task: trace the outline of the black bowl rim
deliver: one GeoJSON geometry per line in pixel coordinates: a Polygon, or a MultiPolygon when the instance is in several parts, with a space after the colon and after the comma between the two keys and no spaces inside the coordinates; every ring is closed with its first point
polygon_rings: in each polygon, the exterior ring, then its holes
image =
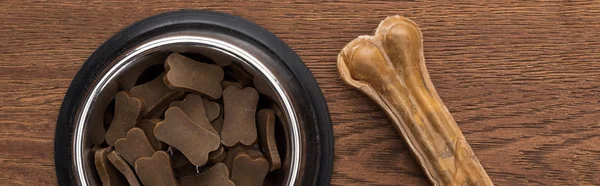
{"type": "Polygon", "coordinates": [[[304,90],[313,108],[313,116],[316,122],[320,124],[316,126],[317,137],[320,144],[320,157],[317,161],[318,169],[313,181],[308,181],[320,185],[329,185],[332,172],[334,152],[333,132],[329,113],[325,99],[314,77],[297,54],[286,44],[271,32],[252,22],[234,15],[206,10],[182,10],[164,13],[150,17],[135,23],[125,28],[113,36],[99,47],[87,60],[82,66],[72,81],[63,100],[57,121],[55,136],[55,166],[59,185],[76,185],[73,172],[72,151],[72,137],[74,130],[75,116],[78,107],[85,97],[84,93],[88,90],[98,74],[105,69],[110,61],[115,58],[124,50],[152,36],[148,33],[158,33],[169,27],[179,27],[184,28],[189,24],[202,24],[225,28],[243,35],[266,48],[276,56],[290,69],[304,90]]]}

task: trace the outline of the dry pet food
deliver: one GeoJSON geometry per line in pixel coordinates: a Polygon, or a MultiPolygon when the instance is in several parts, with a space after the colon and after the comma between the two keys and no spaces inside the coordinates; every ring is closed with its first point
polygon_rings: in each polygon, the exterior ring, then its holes
{"type": "Polygon", "coordinates": [[[110,163],[107,157],[110,152],[112,152],[111,147],[108,147],[96,150],[94,157],[96,170],[104,186],[105,185],[111,186],[126,185],[127,181],[124,176],[120,173],[118,169],[110,163]]]}
{"type": "Polygon", "coordinates": [[[142,183],[146,186],[177,186],[178,184],[176,180],[170,163],[170,159],[169,155],[164,151],[157,151],[150,157],[143,157],[138,159],[135,163],[135,168],[136,172],[142,183]]]}
{"type": "Polygon", "coordinates": [[[157,139],[154,135],[154,129],[156,126],[161,120],[157,118],[152,118],[154,119],[144,119],[137,127],[143,130],[144,133],[148,139],[149,142],[155,150],[161,150],[165,149],[166,145],[157,139]]]}
{"type": "Polygon", "coordinates": [[[109,153],[107,157],[108,159],[125,177],[130,186],[139,186],[140,184],[134,171],[128,163],[114,151],[113,151],[109,153]]]}
{"type": "Polygon", "coordinates": [[[194,123],[179,107],[171,107],[166,111],[164,120],[157,125],[154,131],[155,136],[160,140],[180,150],[195,166],[203,166],[207,161],[209,152],[213,151],[218,149],[220,144],[218,135],[214,132],[199,125],[194,123]]]}
{"type": "Polygon", "coordinates": [[[141,98],[145,103],[143,110],[145,117],[155,117],[169,105],[170,101],[178,97],[184,93],[170,89],[164,84],[163,79],[164,73],[159,76],[151,81],[144,84],[138,85],[131,89],[131,93],[135,96],[141,98]]]}
{"type": "Polygon", "coordinates": [[[233,86],[229,86],[223,91],[224,113],[224,122],[221,134],[222,143],[227,147],[231,147],[239,143],[249,146],[256,142],[257,137],[255,117],[257,104],[259,97],[258,92],[253,88],[249,87],[242,89],[233,86]]]}
{"type": "Polygon", "coordinates": [[[126,137],[120,139],[115,142],[115,149],[129,164],[133,165],[138,158],[145,156],[151,156],[155,151],[150,144],[147,139],[147,138],[142,129],[137,128],[133,128],[128,132],[126,137]]]}
{"type": "Polygon", "coordinates": [[[230,180],[229,171],[226,166],[222,163],[217,163],[212,167],[201,174],[197,175],[189,176],[185,176],[179,179],[179,183],[183,186],[235,186],[235,184],[230,180]]]}
{"type": "Polygon", "coordinates": [[[265,177],[269,170],[269,163],[265,159],[261,157],[257,158],[253,158],[246,153],[241,153],[236,156],[233,162],[233,166],[232,171],[231,178],[236,185],[237,186],[261,186],[265,177]]]}
{"type": "MultiPolygon", "coordinates": [[[[137,78],[122,82],[121,92],[113,91],[114,99],[100,117],[104,118],[106,132],[99,126],[96,132],[107,140],[94,140],[94,160],[96,171],[103,185],[150,185],[171,186],[203,185],[207,186],[218,185],[228,186],[243,185],[272,185],[280,180],[276,175],[283,175],[281,168],[283,160],[279,153],[276,140],[281,139],[276,130],[278,113],[271,109],[276,100],[263,98],[274,98],[275,94],[268,85],[259,78],[254,77],[238,64],[233,64],[225,59],[219,59],[218,65],[210,64],[216,60],[198,61],[204,59],[190,54],[193,59],[181,54],[160,55],[163,65],[152,60],[153,67],[145,66],[150,70],[139,70],[134,73],[137,78]]],[[[284,141],[279,145],[288,143],[284,141]]]]}
{"type": "Polygon", "coordinates": [[[136,126],[137,123],[141,121],[142,118],[141,115],[143,103],[139,98],[133,97],[131,93],[124,91],[120,91],[122,92],[118,92],[115,98],[115,113],[112,121],[105,135],[106,141],[111,147],[119,139],[125,137],[130,129],[136,126]]]}
{"type": "Polygon", "coordinates": [[[164,81],[170,88],[189,91],[205,95],[213,99],[218,99],[222,94],[221,82],[224,77],[223,69],[217,65],[198,62],[176,53],[174,53],[168,57],[165,63],[165,69],[167,70],[167,74],[164,79],[164,81]]]}

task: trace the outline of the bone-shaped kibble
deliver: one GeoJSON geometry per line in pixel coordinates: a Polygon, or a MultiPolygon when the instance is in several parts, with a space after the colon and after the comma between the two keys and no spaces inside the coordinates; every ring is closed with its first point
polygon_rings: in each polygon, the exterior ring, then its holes
{"type": "Polygon", "coordinates": [[[205,109],[204,102],[201,96],[195,94],[189,93],[183,101],[176,101],[171,103],[170,107],[177,107],[181,109],[195,124],[212,132],[215,134],[218,134],[212,126],[207,118],[205,109]]]}
{"type": "Polygon", "coordinates": [[[493,185],[487,174],[469,146],[452,116],[438,95],[431,81],[425,65],[422,41],[422,34],[415,22],[400,16],[392,16],[381,22],[374,36],[362,36],[349,43],[340,53],[338,57],[338,70],[344,82],[358,89],[375,101],[385,111],[411,148],[419,162],[434,185],[493,185]]]}
{"type": "Polygon", "coordinates": [[[155,119],[145,119],[140,122],[137,127],[143,130],[144,133],[148,139],[149,142],[155,150],[161,150],[166,148],[166,145],[160,141],[154,136],[154,132],[153,132],[155,127],[161,120],[157,118],[153,118],[155,119]]]}
{"type": "MultiPolygon", "coordinates": [[[[279,125],[282,126],[285,135],[289,133],[289,125],[287,124],[287,120],[285,116],[282,111],[278,105],[274,103],[274,104],[271,105],[271,108],[274,112],[279,125]]],[[[290,157],[291,155],[291,149],[290,145],[285,145],[285,151],[283,157],[290,157]]],[[[286,142],[284,141],[283,141],[284,143],[286,142]]]]}
{"type": "Polygon", "coordinates": [[[114,166],[124,175],[126,179],[130,186],[139,186],[140,184],[134,171],[128,163],[114,151],[113,151],[109,153],[107,157],[108,159],[112,164],[114,166]]]}
{"type": "Polygon", "coordinates": [[[224,122],[221,134],[221,139],[224,146],[231,147],[239,143],[249,146],[255,143],[257,138],[257,133],[255,121],[255,116],[258,99],[258,93],[254,88],[248,87],[242,90],[233,86],[229,86],[223,91],[224,113],[224,122]]]}
{"type": "Polygon", "coordinates": [[[108,186],[112,186],[127,185],[127,181],[119,171],[119,170],[110,163],[107,157],[110,152],[112,152],[112,147],[107,147],[105,148],[99,149],[95,151],[94,158],[95,167],[103,185],[108,186]]]}
{"type": "Polygon", "coordinates": [[[182,93],[184,92],[172,90],[163,83],[164,73],[153,80],[149,82],[131,88],[131,93],[137,97],[144,99],[145,105],[143,110],[145,118],[157,117],[161,114],[171,101],[184,94],[182,93]]]}
{"type": "Polygon", "coordinates": [[[209,153],[209,161],[214,163],[218,162],[222,162],[226,157],[225,147],[220,146],[217,150],[209,153]]]}
{"type": "Polygon", "coordinates": [[[236,156],[241,153],[245,153],[249,155],[253,158],[264,158],[263,154],[259,151],[252,149],[254,148],[244,146],[242,145],[236,145],[235,147],[231,148],[226,152],[226,156],[224,160],[222,162],[227,166],[229,170],[233,170],[232,169],[233,162],[236,156]]]}
{"type": "Polygon", "coordinates": [[[135,169],[137,174],[143,185],[148,186],[179,186],[175,178],[170,162],[170,158],[168,154],[164,151],[157,151],[150,157],[142,157],[138,159],[135,163],[135,169]]]}
{"type": "Polygon", "coordinates": [[[178,149],[196,166],[203,166],[207,161],[209,152],[217,150],[220,145],[219,136],[211,131],[196,124],[178,107],[170,107],[165,114],[165,119],[156,126],[154,132],[155,136],[160,140],[178,149]]]}
{"type": "Polygon", "coordinates": [[[115,113],[112,121],[108,130],[105,135],[106,142],[111,146],[119,139],[125,137],[130,129],[136,126],[137,123],[141,121],[142,117],[141,113],[144,105],[142,101],[138,98],[134,97],[129,92],[121,91],[117,93],[115,100],[115,113]]]}
{"type": "Polygon", "coordinates": [[[229,171],[226,166],[222,163],[217,163],[210,168],[204,172],[198,175],[189,176],[185,176],[179,179],[178,180],[181,186],[236,186],[229,178],[229,171]]]}
{"type": "Polygon", "coordinates": [[[141,128],[132,128],[127,134],[126,138],[120,139],[115,142],[115,150],[132,166],[138,158],[145,156],[151,156],[155,151],[151,145],[148,141],[148,139],[141,128]]]}
{"type": "Polygon", "coordinates": [[[231,179],[235,184],[237,186],[261,186],[265,177],[269,170],[269,164],[267,160],[263,158],[253,158],[246,153],[243,152],[238,154],[234,160],[233,165],[231,172],[231,179]]]}
{"type": "Polygon", "coordinates": [[[205,99],[203,99],[203,102],[205,109],[207,119],[212,122],[213,121],[218,117],[220,116],[222,107],[221,106],[219,103],[210,101],[205,99]]]}
{"type": "Polygon", "coordinates": [[[224,120],[223,116],[219,116],[219,117],[215,119],[215,120],[211,122],[211,124],[215,130],[216,130],[218,134],[220,134],[222,130],[224,120]]]}
{"type": "Polygon", "coordinates": [[[222,93],[222,89],[220,83],[224,77],[224,73],[222,68],[216,65],[198,62],[176,53],[172,53],[165,61],[165,68],[167,69],[167,73],[164,78],[165,84],[173,89],[189,91],[205,95],[213,99],[217,99],[221,97],[222,93]]]}
{"type": "Polygon", "coordinates": [[[270,171],[276,170],[280,168],[281,162],[279,154],[277,149],[275,137],[275,122],[276,118],[273,110],[269,109],[261,109],[257,114],[258,134],[259,136],[260,146],[266,158],[270,163],[270,171]]]}

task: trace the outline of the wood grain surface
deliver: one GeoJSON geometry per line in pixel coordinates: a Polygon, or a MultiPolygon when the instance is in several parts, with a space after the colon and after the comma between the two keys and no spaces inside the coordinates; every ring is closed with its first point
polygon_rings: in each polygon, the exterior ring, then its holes
{"type": "Polygon", "coordinates": [[[381,20],[390,15],[404,15],[417,22],[423,31],[425,57],[433,83],[491,178],[498,185],[600,185],[600,1],[499,1],[484,3],[477,1],[464,2],[448,1],[415,2],[406,1],[274,2],[188,2],[152,1],[123,2],[119,1],[43,2],[3,1],[0,5],[0,168],[0,185],[56,185],[53,157],[53,140],[56,120],[61,102],[71,80],[86,58],[103,42],[124,27],[146,17],[168,11],[182,9],[208,9],[230,13],[251,20],[268,29],[284,40],[299,54],[315,76],[328,102],[335,135],[335,160],[331,185],[425,185],[429,184],[415,160],[382,111],[364,95],[342,83],[335,68],[337,54],[345,44],[360,35],[370,34],[381,20]]]}

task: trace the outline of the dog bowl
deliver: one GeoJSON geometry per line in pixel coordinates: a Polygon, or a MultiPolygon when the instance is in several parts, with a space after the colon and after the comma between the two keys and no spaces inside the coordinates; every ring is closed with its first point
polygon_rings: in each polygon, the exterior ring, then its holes
{"type": "Polygon", "coordinates": [[[277,185],[328,185],[332,170],[333,154],[333,138],[330,118],[324,98],[314,78],[299,57],[283,42],[274,35],[256,24],[235,16],[209,11],[184,10],[162,14],[145,19],[126,28],[115,35],[98,48],[83,65],[73,80],[66,94],[58,117],[55,140],[55,160],[58,183],[62,185],[99,185],[100,181],[95,172],[92,149],[94,131],[101,130],[103,113],[118,90],[126,90],[136,83],[137,77],[145,72],[148,67],[159,63],[169,54],[174,52],[231,61],[233,65],[238,65],[252,75],[261,79],[269,85],[275,97],[274,101],[284,116],[281,123],[283,129],[278,131],[284,143],[279,150],[283,157],[282,167],[277,179],[277,185]]]}

